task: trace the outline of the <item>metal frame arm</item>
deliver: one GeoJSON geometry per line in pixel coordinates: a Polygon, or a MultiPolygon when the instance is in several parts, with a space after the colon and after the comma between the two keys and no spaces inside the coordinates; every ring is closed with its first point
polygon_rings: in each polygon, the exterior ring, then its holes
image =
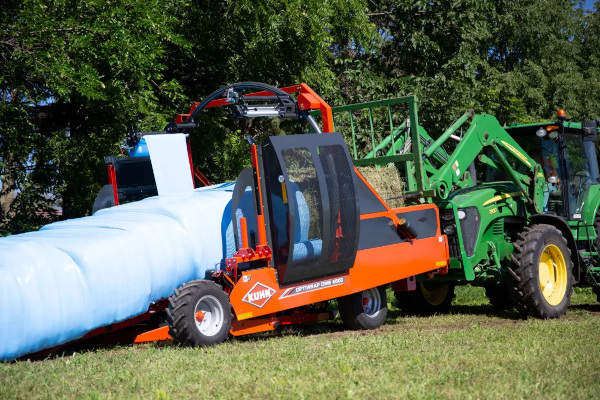
{"type": "MultiPolygon", "coordinates": [[[[506,173],[511,179],[524,193],[528,201],[538,207],[534,200],[537,196],[537,186],[541,186],[539,176],[541,169],[540,165],[535,162],[500,125],[498,121],[491,115],[482,114],[474,116],[471,125],[449,157],[448,162],[433,172],[428,170],[432,188],[436,190],[438,196],[445,198],[451,191],[453,186],[466,178],[465,172],[470,164],[480,155],[486,158],[486,164],[494,168],[499,169],[506,173]],[[510,155],[528,171],[527,175],[520,174],[512,168],[501,149],[510,155]],[[498,159],[495,163],[482,153],[487,146],[493,150],[498,159]]],[[[469,110],[447,130],[430,146],[423,153],[424,158],[433,154],[472,114],[469,110]]]]}

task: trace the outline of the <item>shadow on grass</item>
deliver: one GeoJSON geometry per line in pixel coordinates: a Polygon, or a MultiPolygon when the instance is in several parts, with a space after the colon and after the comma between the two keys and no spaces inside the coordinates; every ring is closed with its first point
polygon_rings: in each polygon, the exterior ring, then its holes
{"type": "Polygon", "coordinates": [[[597,304],[584,304],[572,305],[568,308],[571,310],[581,310],[596,313],[600,313],[600,303],[595,303],[597,304]]]}
{"type": "MultiPolygon", "coordinates": [[[[509,320],[521,320],[525,318],[515,310],[500,311],[490,305],[484,305],[455,305],[451,307],[450,314],[476,315],[501,318],[509,320]]],[[[396,318],[413,316],[415,315],[405,314],[400,309],[388,310],[388,318],[396,318]]]]}
{"type": "Polygon", "coordinates": [[[109,350],[121,346],[125,346],[132,345],[136,336],[149,330],[154,329],[159,326],[153,325],[137,325],[116,331],[102,334],[88,339],[83,339],[34,353],[23,356],[12,362],[33,361],[39,361],[59,359],[63,357],[69,357],[78,354],[83,354],[93,352],[100,350],[109,350]]]}
{"type": "MultiPolygon", "coordinates": [[[[24,356],[14,361],[38,361],[58,359],[75,355],[93,352],[100,350],[110,350],[120,346],[131,346],[136,335],[148,330],[148,327],[135,326],[129,328],[95,337],[41,352],[24,356]]],[[[348,331],[338,317],[334,320],[294,325],[287,325],[273,331],[235,337],[234,342],[243,343],[293,336],[306,337],[328,334],[341,334],[348,331]]],[[[478,305],[453,305],[450,311],[450,315],[471,315],[492,317],[515,321],[527,319],[515,310],[500,311],[488,304],[478,305]]],[[[568,308],[574,311],[585,311],[595,313],[600,313],[600,303],[586,304],[573,305],[568,308]]],[[[396,319],[409,316],[396,308],[389,308],[385,325],[393,325],[396,319]]],[[[171,341],[155,342],[152,346],[159,347],[171,348],[177,346],[171,341]]]]}
{"type": "Polygon", "coordinates": [[[339,319],[334,320],[294,325],[289,325],[281,327],[273,331],[235,337],[235,342],[252,342],[258,340],[291,336],[307,337],[328,334],[342,333],[348,330],[339,319]]]}

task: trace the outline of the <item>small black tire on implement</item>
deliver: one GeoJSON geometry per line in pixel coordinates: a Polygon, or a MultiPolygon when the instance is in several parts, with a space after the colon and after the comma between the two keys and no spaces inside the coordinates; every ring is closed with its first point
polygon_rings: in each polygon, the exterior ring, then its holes
{"type": "Polygon", "coordinates": [[[489,300],[491,305],[498,311],[505,311],[513,309],[515,305],[508,288],[506,282],[501,282],[500,284],[487,286],[485,288],[485,293],[489,300]]]}
{"type": "Polygon", "coordinates": [[[375,329],[381,326],[385,321],[387,314],[387,295],[384,286],[380,286],[342,297],[338,299],[338,309],[342,320],[345,326],[349,329],[358,330],[375,329]]]}
{"type": "Polygon", "coordinates": [[[231,305],[228,296],[219,285],[212,281],[206,280],[195,280],[181,286],[169,299],[169,306],[167,310],[167,323],[169,327],[169,333],[176,344],[195,346],[209,346],[221,343],[228,338],[232,319],[231,305]]]}
{"type": "Polygon", "coordinates": [[[450,312],[452,302],[455,296],[454,291],[455,287],[452,283],[436,284],[429,282],[419,282],[415,291],[400,291],[394,292],[398,307],[402,310],[403,314],[413,316],[427,316],[447,314],[450,312]]]}
{"type": "Polygon", "coordinates": [[[519,233],[519,238],[514,244],[515,249],[511,256],[512,264],[509,268],[509,277],[507,282],[516,307],[523,315],[532,316],[544,319],[557,318],[565,314],[569,305],[572,292],[572,273],[573,265],[569,248],[566,240],[558,229],[552,225],[538,224],[523,228],[523,232],[519,233]]]}

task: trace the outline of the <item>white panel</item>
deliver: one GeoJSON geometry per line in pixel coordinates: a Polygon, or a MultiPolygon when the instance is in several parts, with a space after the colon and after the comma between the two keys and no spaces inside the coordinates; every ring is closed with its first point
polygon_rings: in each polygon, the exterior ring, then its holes
{"type": "Polygon", "coordinates": [[[148,147],[159,196],[171,195],[190,192],[194,189],[187,148],[186,138],[184,134],[165,134],[163,135],[148,135],[144,137],[148,147]]]}

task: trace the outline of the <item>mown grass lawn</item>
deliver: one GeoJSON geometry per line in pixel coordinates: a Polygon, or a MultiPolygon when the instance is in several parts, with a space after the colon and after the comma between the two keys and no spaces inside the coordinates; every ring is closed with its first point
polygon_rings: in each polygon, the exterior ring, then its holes
{"type": "Polygon", "coordinates": [[[516,312],[498,313],[491,308],[480,288],[458,288],[453,314],[428,318],[404,317],[391,305],[387,324],[373,332],[345,332],[338,321],[281,330],[275,333],[242,338],[208,349],[179,348],[166,343],[98,349],[42,361],[0,364],[0,399],[65,398],[101,399],[272,398],[374,398],[464,399],[489,398],[583,399],[600,397],[600,307],[590,290],[578,290],[573,297],[573,304],[567,316],[556,321],[522,320],[516,312]]]}

